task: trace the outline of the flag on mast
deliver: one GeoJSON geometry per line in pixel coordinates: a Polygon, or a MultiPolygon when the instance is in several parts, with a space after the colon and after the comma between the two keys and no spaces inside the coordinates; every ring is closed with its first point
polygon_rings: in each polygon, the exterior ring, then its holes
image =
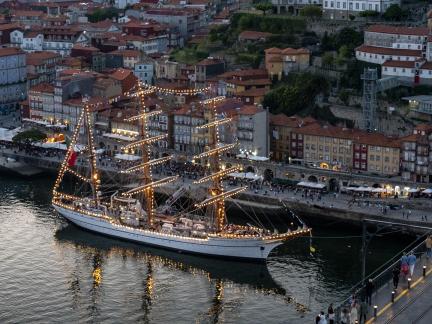
{"type": "Polygon", "coordinates": [[[68,159],[67,163],[68,167],[72,167],[75,166],[78,154],[76,153],[78,152],[72,151],[68,159]]]}

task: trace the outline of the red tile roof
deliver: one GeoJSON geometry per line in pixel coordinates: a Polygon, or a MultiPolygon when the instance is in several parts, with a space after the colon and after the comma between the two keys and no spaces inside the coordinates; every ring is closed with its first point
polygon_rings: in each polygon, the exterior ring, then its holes
{"type": "Polygon", "coordinates": [[[119,68],[113,73],[109,76],[119,81],[121,81],[128,77],[131,73],[132,74],[134,73],[130,70],[122,68],[119,68]]]}
{"type": "Polygon", "coordinates": [[[26,53],[26,61],[27,65],[38,65],[43,64],[45,60],[56,58],[61,58],[60,54],[46,51],[35,51],[37,52],[30,53],[26,53]]]}
{"type": "Polygon", "coordinates": [[[8,56],[20,54],[25,54],[25,52],[20,49],[11,47],[7,48],[0,48],[0,56],[8,56]]]}
{"type": "Polygon", "coordinates": [[[418,36],[426,36],[430,33],[429,32],[427,27],[402,27],[398,26],[380,25],[372,25],[367,28],[366,32],[382,33],[389,34],[411,35],[418,36]]]}
{"type": "Polygon", "coordinates": [[[272,83],[270,79],[266,78],[267,79],[252,79],[244,80],[232,79],[225,81],[228,83],[243,86],[265,85],[271,85],[272,83]]]}
{"type": "Polygon", "coordinates": [[[392,60],[388,60],[384,62],[382,66],[387,67],[392,67],[409,68],[414,68],[415,66],[415,61],[402,61],[392,60]]]}
{"type": "Polygon", "coordinates": [[[422,58],[422,52],[421,50],[399,49],[388,48],[371,46],[365,45],[361,45],[355,49],[356,51],[374,54],[402,56],[410,56],[422,58]]]}
{"type": "Polygon", "coordinates": [[[268,48],[270,49],[266,49],[265,52],[267,54],[274,54],[289,55],[293,55],[310,54],[310,52],[308,49],[304,48],[300,48],[296,49],[292,48],[287,48],[283,49],[277,48],[268,48]]]}
{"type": "Polygon", "coordinates": [[[269,89],[263,88],[254,88],[256,89],[251,89],[240,92],[236,94],[236,96],[241,97],[260,97],[264,96],[268,91],[269,93],[269,89]]]}
{"type": "Polygon", "coordinates": [[[356,129],[350,129],[328,125],[323,126],[317,123],[313,123],[296,129],[295,132],[300,134],[324,137],[336,138],[343,139],[347,139],[351,140],[356,143],[376,146],[387,147],[400,148],[400,140],[396,138],[388,137],[383,134],[379,133],[368,133],[368,132],[356,129]]]}
{"type": "Polygon", "coordinates": [[[247,105],[249,106],[245,106],[241,107],[237,110],[239,115],[254,115],[258,113],[263,111],[263,109],[257,106],[253,105],[247,105]]]}
{"type": "Polygon", "coordinates": [[[41,83],[31,87],[29,90],[31,92],[35,92],[50,93],[54,93],[54,86],[48,83],[41,83]]]}

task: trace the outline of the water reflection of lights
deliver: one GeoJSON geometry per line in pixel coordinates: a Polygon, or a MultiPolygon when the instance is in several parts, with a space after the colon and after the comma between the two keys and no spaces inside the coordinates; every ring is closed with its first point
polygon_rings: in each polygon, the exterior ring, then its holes
{"type": "Polygon", "coordinates": [[[284,302],[291,305],[300,313],[308,312],[308,307],[300,303],[272,279],[265,265],[251,264],[210,259],[194,256],[177,254],[162,250],[154,249],[123,242],[113,241],[109,239],[102,239],[95,240],[96,235],[89,233],[80,233],[81,237],[77,238],[73,225],[58,231],[56,235],[59,243],[70,244],[82,254],[94,256],[92,274],[95,293],[99,290],[103,279],[103,270],[102,261],[115,257],[119,257],[126,261],[132,258],[139,263],[147,265],[147,270],[142,283],[142,309],[147,319],[154,300],[157,296],[155,288],[157,281],[154,272],[155,267],[161,267],[190,274],[194,277],[205,278],[213,292],[213,296],[211,308],[200,316],[210,316],[217,319],[216,315],[222,311],[225,305],[231,309],[237,307],[236,304],[242,304],[241,299],[251,294],[281,297],[284,302]],[[230,300],[227,304],[224,300],[224,294],[229,294],[230,300]],[[234,296],[236,301],[231,300],[234,296]]]}

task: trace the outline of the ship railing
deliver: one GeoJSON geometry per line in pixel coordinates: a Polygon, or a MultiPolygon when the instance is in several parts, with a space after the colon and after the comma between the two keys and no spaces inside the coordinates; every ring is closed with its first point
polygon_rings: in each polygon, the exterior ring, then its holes
{"type": "Polygon", "coordinates": [[[425,234],[410,244],[385,263],[366,276],[364,280],[361,280],[350,289],[351,295],[339,303],[334,309],[336,323],[340,323],[342,313],[345,308],[349,313],[350,311],[352,298],[354,297],[357,303],[366,296],[365,287],[366,282],[371,278],[374,285],[374,293],[377,294],[381,288],[388,284],[392,278],[393,274],[393,269],[400,266],[400,260],[404,253],[408,255],[413,252],[417,257],[424,255],[426,251],[426,236],[429,234],[425,234]]]}

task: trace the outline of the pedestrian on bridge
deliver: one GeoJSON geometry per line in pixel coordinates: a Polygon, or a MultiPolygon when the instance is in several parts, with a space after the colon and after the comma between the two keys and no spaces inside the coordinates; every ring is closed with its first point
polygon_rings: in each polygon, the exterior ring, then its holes
{"type": "Polygon", "coordinates": [[[363,298],[360,304],[359,319],[359,323],[366,323],[366,321],[369,309],[368,305],[364,299],[365,298],[363,298]]]}
{"type": "Polygon", "coordinates": [[[365,290],[366,294],[366,301],[370,306],[371,304],[371,299],[375,286],[372,280],[373,279],[369,279],[367,283],[366,284],[365,290]]]}
{"type": "Polygon", "coordinates": [[[400,268],[397,266],[396,265],[393,269],[392,273],[393,277],[393,283],[394,289],[395,291],[398,287],[400,272],[400,268]]]}
{"type": "Polygon", "coordinates": [[[432,235],[429,235],[427,238],[425,243],[427,251],[426,255],[429,260],[432,256],[432,235]]]}
{"type": "Polygon", "coordinates": [[[416,256],[411,252],[409,256],[408,257],[408,261],[410,277],[414,276],[413,275],[414,270],[416,262],[416,256]]]}

